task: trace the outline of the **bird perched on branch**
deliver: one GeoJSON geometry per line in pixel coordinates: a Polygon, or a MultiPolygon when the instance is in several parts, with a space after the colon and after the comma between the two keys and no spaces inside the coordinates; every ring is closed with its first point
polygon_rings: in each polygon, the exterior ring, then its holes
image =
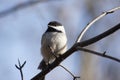
{"type": "MultiPolygon", "coordinates": [[[[38,67],[38,69],[44,70],[45,66],[46,66],[54,62],[57,57],[59,57],[59,55],[61,55],[65,53],[67,48],[67,39],[64,27],[62,24],[56,21],[52,21],[48,23],[48,27],[44,34],[42,35],[41,44],[41,53],[43,57],[43,59],[40,63],[38,67]]],[[[44,77],[40,79],[40,80],[44,80],[44,77]]]]}

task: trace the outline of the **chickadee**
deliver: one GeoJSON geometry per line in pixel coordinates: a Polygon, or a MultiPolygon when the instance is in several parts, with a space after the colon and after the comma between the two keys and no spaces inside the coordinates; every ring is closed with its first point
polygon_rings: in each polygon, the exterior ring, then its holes
{"type": "Polygon", "coordinates": [[[43,57],[43,59],[40,64],[39,63],[38,69],[40,69],[44,70],[45,66],[54,62],[57,56],[58,58],[60,54],[61,55],[66,52],[67,46],[67,39],[64,27],[62,24],[56,21],[52,21],[48,23],[48,27],[44,34],[42,35],[41,44],[41,53],[43,57]]]}

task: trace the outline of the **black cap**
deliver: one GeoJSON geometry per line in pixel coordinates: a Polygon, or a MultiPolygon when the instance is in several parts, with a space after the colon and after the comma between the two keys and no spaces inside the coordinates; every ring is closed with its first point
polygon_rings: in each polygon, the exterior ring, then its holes
{"type": "Polygon", "coordinates": [[[48,23],[48,26],[53,26],[57,27],[58,26],[62,26],[62,24],[56,21],[52,21],[48,23]]]}

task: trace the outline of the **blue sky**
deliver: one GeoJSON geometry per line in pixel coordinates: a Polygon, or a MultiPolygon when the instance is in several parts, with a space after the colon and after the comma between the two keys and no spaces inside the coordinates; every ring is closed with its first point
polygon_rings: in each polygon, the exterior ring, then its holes
{"type": "MultiPolygon", "coordinates": [[[[68,48],[70,48],[74,43],[78,35],[85,25],[103,12],[113,8],[120,5],[120,2],[114,0],[110,1],[106,0],[100,0],[96,1],[92,0],[69,0],[53,1],[49,1],[45,0],[47,1],[40,2],[36,4],[20,9],[2,17],[0,17],[0,55],[1,53],[0,60],[0,65],[1,63],[0,72],[0,80],[21,80],[20,77],[19,71],[15,68],[15,64],[18,64],[17,60],[20,59],[21,63],[25,61],[28,61],[23,69],[23,71],[25,80],[29,80],[40,71],[36,69],[38,65],[41,60],[42,60],[42,56],[40,54],[40,43],[41,37],[43,33],[46,29],[49,21],[56,20],[62,23],[65,27],[68,39],[68,48]]],[[[119,52],[120,52],[118,43],[120,40],[119,31],[118,31],[110,37],[107,38],[87,48],[89,48],[94,49],[99,51],[103,51],[107,50],[110,54],[111,55],[120,58],[120,56],[119,52]]],[[[119,23],[120,17],[119,12],[120,14],[120,10],[114,14],[110,15],[96,23],[86,34],[83,39],[84,40],[94,36],[98,34],[119,23]]],[[[72,55],[63,62],[61,63],[65,66],[72,72],[76,75],[81,75],[85,73],[87,72],[82,72],[83,66],[85,63],[82,62],[83,57],[86,57],[78,52],[72,55]]],[[[51,73],[47,75],[47,80],[68,80],[72,79],[71,75],[67,73],[67,72],[60,68],[56,68],[56,69],[51,72],[51,73]]],[[[100,63],[95,69],[94,74],[99,77],[100,78],[96,80],[102,80],[101,76],[103,76],[100,70],[101,70],[102,66],[105,67],[104,64],[114,63],[116,66],[120,66],[119,64],[112,62],[114,61],[107,60],[102,58],[91,56],[98,62],[94,62],[94,60],[91,60],[93,64],[92,66],[96,65],[96,63],[100,63]],[[100,73],[97,75],[96,72],[100,73]]],[[[13,1],[5,0],[1,0],[0,3],[0,12],[6,11],[7,10],[16,5],[29,1],[30,0],[11,0],[13,1]]],[[[102,78],[105,80],[110,79],[106,78],[102,78]]],[[[108,67],[107,65],[105,69],[108,67]]],[[[88,79],[83,79],[86,80],[88,79]]]]}

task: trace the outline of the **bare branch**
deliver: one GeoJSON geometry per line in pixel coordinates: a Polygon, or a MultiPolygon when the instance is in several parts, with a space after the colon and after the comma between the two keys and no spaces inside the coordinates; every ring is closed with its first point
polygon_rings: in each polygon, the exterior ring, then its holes
{"type": "MultiPolygon", "coordinates": [[[[77,51],[77,48],[80,47],[84,47],[94,43],[106,37],[116,31],[120,29],[120,24],[117,25],[107,31],[103,33],[88,40],[82,42],[76,43],[67,51],[53,62],[53,63],[48,66],[45,67],[44,71],[42,71],[36,75],[36,76],[31,79],[32,80],[38,80],[42,77],[43,77],[52,70],[56,67],[65,59],[69,56],[76,51],[77,51]]],[[[103,55],[107,57],[111,57],[112,56],[105,55],[105,52],[103,55]]]]}
{"type": "Polygon", "coordinates": [[[77,43],[77,45],[81,46],[79,47],[84,47],[94,43],[104,38],[105,37],[106,37],[111,34],[120,29],[120,22],[119,24],[110,29],[106,31],[101,34],[99,34],[99,35],[87,40],[77,43]]]}
{"type": "MultiPolygon", "coordinates": [[[[84,47],[94,43],[106,37],[116,31],[120,29],[120,24],[119,24],[105,32],[99,35],[85,41],[81,42],[80,41],[84,34],[88,29],[91,25],[106,15],[112,13],[117,10],[120,9],[120,7],[116,7],[118,8],[115,8],[106,12],[105,12],[99,16],[86,26],[85,28],[80,34],[75,44],[66,52],[58,58],[50,65],[45,68],[45,70],[38,74],[33,78],[30,80],[38,80],[42,77],[44,76],[56,67],[66,58],[74,52],[78,50],[78,48],[81,48],[81,50],[88,51],[91,53],[101,56],[107,58],[120,62],[120,60],[116,58],[106,55],[105,53],[101,54],[94,51],[83,49],[85,48],[82,49],[81,47],[84,47]]],[[[75,77],[74,80],[76,79],[75,77]]]]}
{"type": "Polygon", "coordinates": [[[21,76],[21,80],[23,80],[23,74],[22,69],[26,63],[26,61],[23,61],[25,62],[21,65],[20,61],[19,60],[18,58],[18,65],[19,65],[18,67],[15,63],[15,67],[20,71],[21,76]]]}
{"type": "Polygon", "coordinates": [[[82,38],[85,33],[94,23],[102,18],[108,14],[114,13],[116,11],[120,9],[120,7],[115,7],[117,8],[114,8],[108,11],[104,12],[92,21],[88,24],[87,25],[82,31],[79,35],[76,41],[76,42],[80,42],[82,38]]]}
{"type": "Polygon", "coordinates": [[[58,65],[67,71],[73,78],[73,80],[77,79],[75,78],[81,78],[78,76],[76,76],[69,71],[68,69],[61,65],[58,65]]]}
{"type": "Polygon", "coordinates": [[[120,62],[120,59],[117,59],[117,58],[104,54],[107,52],[102,53],[91,50],[85,48],[79,47],[77,47],[77,51],[78,50],[86,52],[97,55],[103,57],[110,59],[115,61],[120,62]]]}
{"type": "Polygon", "coordinates": [[[34,5],[41,2],[50,1],[55,1],[53,0],[31,0],[29,1],[15,5],[15,6],[8,9],[4,11],[1,11],[0,13],[0,17],[4,17],[19,10],[25,8],[29,7],[30,6],[34,5]]]}

